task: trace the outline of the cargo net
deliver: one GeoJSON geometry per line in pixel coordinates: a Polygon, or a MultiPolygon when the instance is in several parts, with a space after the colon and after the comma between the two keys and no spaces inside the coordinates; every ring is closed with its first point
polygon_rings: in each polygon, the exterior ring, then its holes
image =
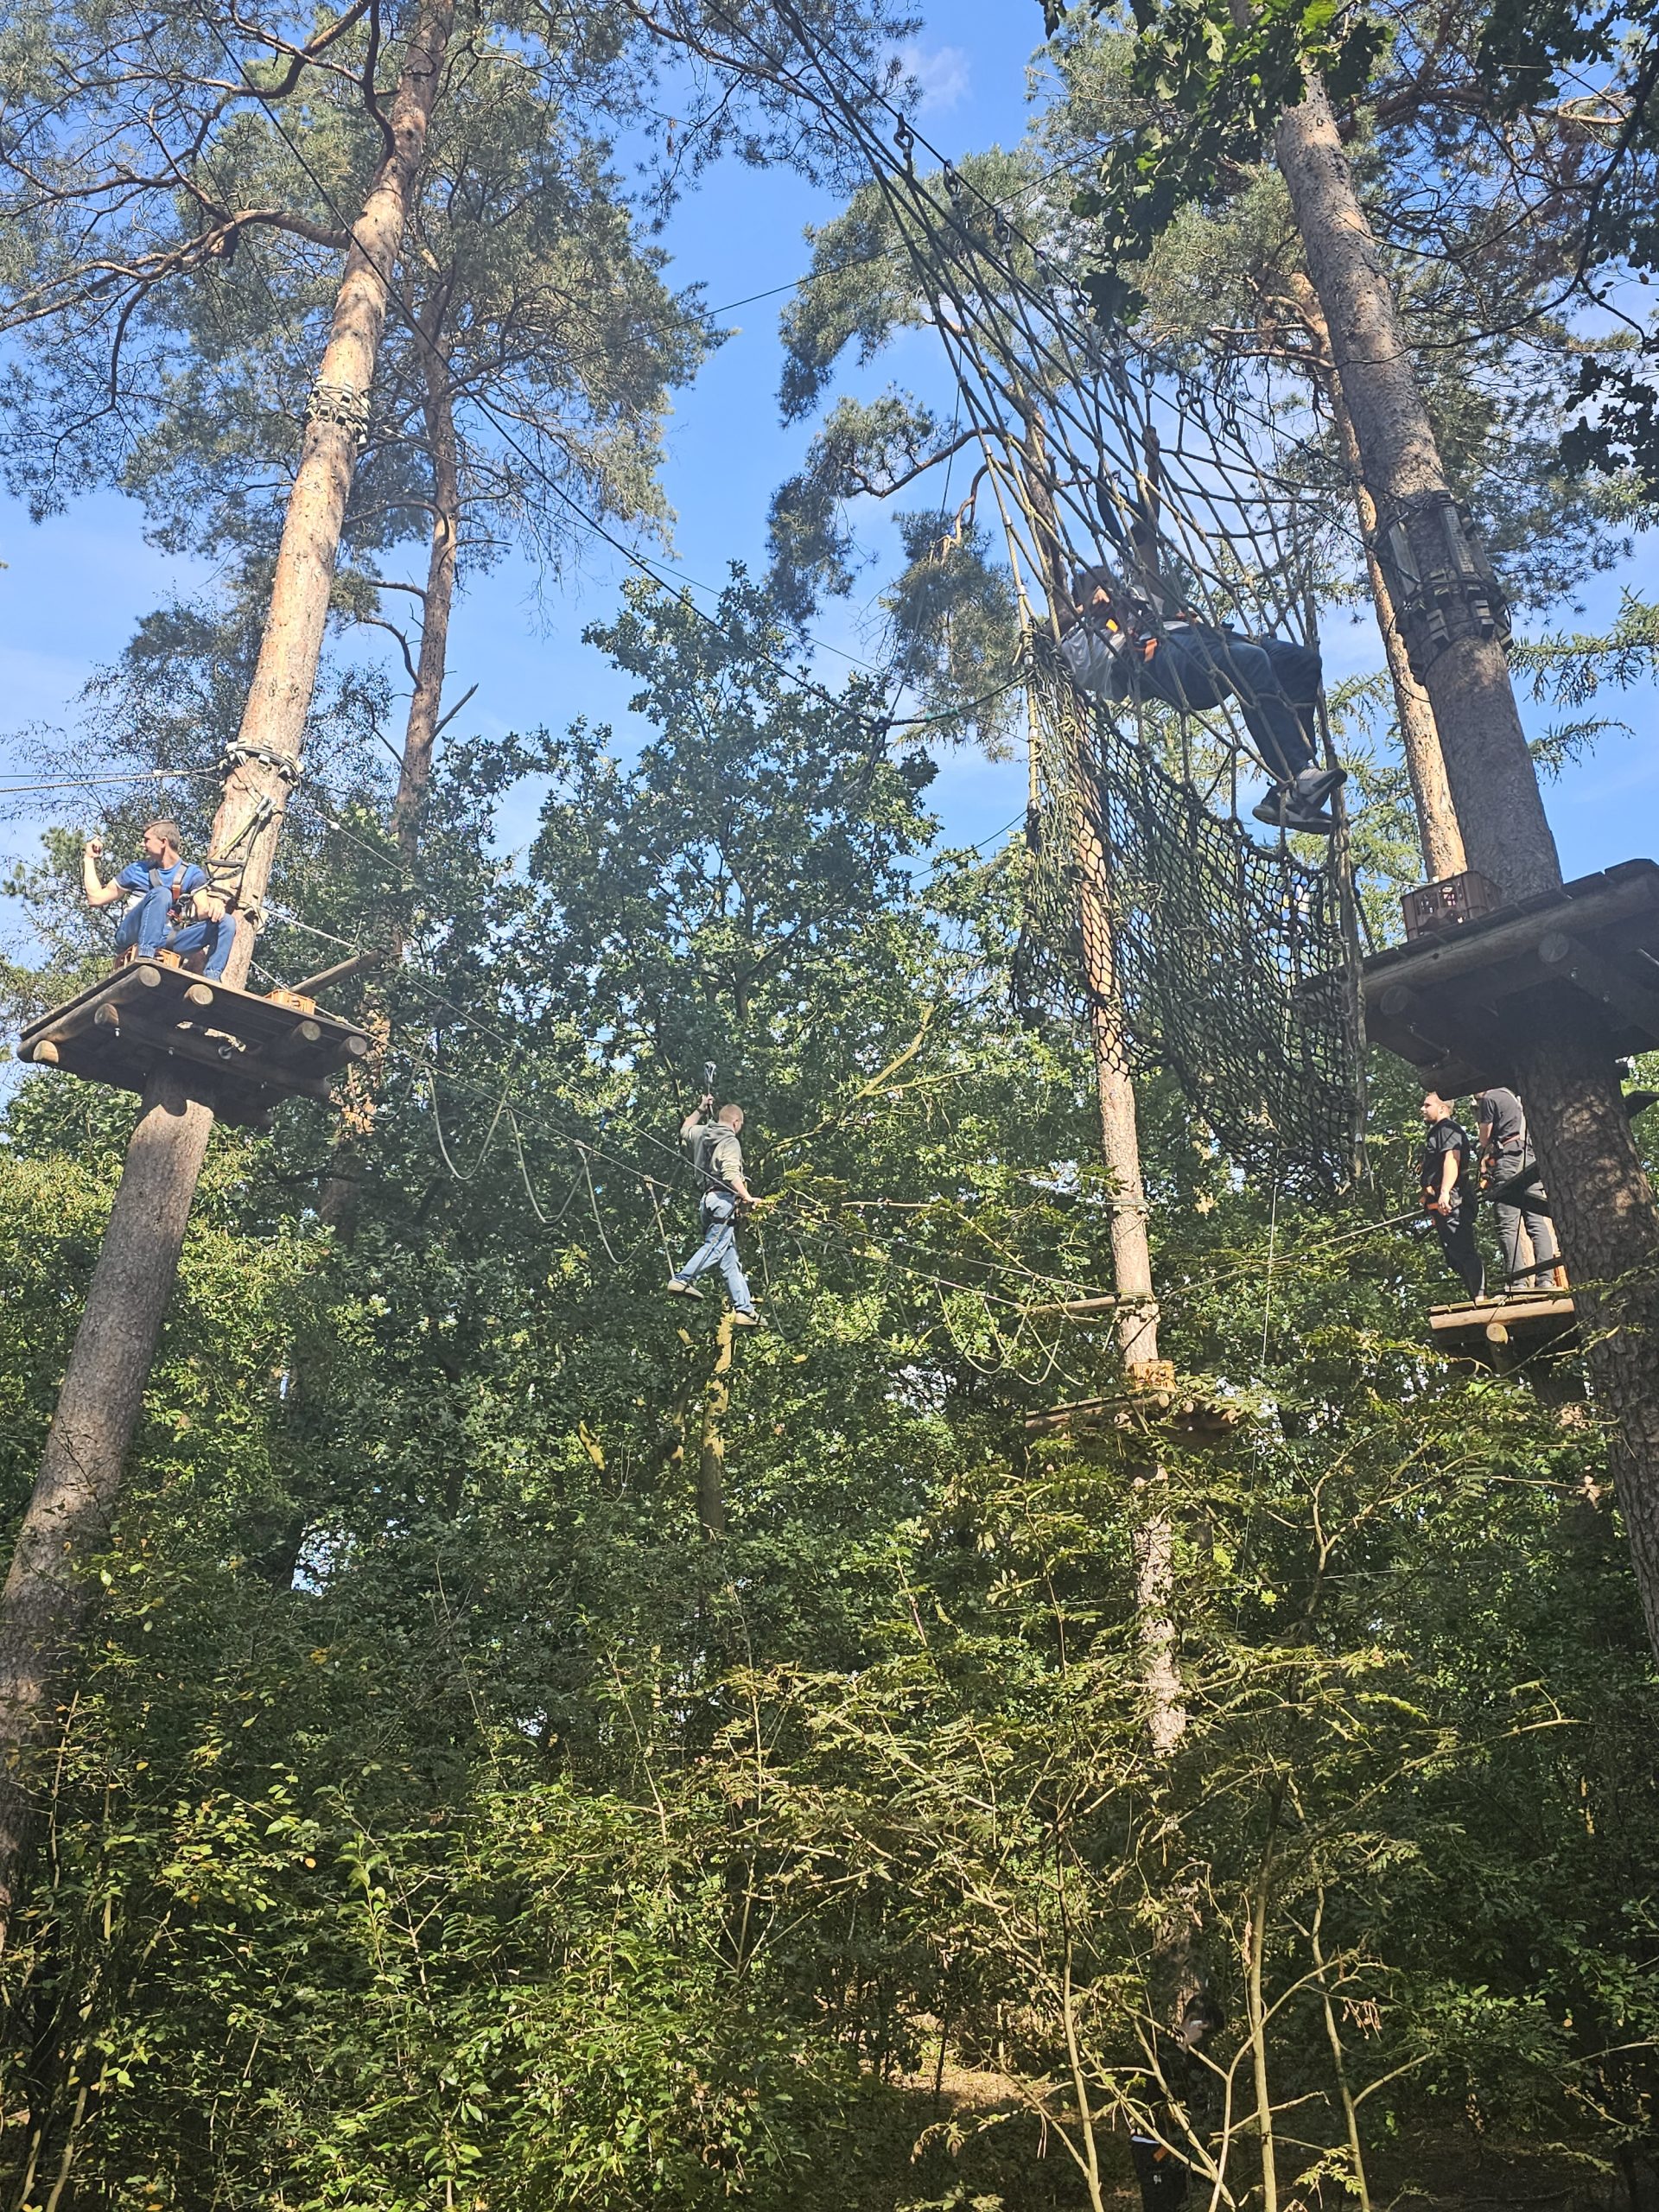
{"type": "Polygon", "coordinates": [[[1233,817],[1210,811],[1192,784],[1166,772],[1145,743],[1077,690],[1039,639],[1030,684],[1033,797],[1026,925],[1016,960],[1017,990],[1025,1010],[1076,1020],[1099,1007],[1108,1018],[1095,1032],[1113,1036],[1132,1072],[1166,1069],[1230,1160],[1291,1191],[1330,1191],[1358,1172],[1363,1114],[1357,1020],[1347,980],[1347,931],[1339,859],[1311,868],[1283,843],[1259,846],[1233,817]],[[1093,901],[1094,938],[1084,955],[1093,901]]]}
{"type": "MultiPolygon", "coordinates": [[[[1268,772],[1236,696],[1184,714],[1142,698],[1122,722],[1077,696],[1057,658],[1083,575],[1107,581],[1154,636],[1191,618],[1247,636],[1316,647],[1318,582],[1331,566],[1333,505],[1306,390],[1257,375],[1097,315],[1086,285],[1092,253],[1071,171],[997,153],[957,167],[928,144],[878,86],[827,47],[793,0],[775,0],[765,20],[796,41],[783,59],[753,30],[757,60],[796,89],[867,175],[842,225],[820,235],[818,265],[785,320],[804,382],[879,323],[931,330],[952,374],[951,416],[911,416],[894,451],[868,464],[912,483],[961,449],[977,449],[969,485],[937,549],[941,561],[996,514],[1007,549],[1009,588],[1035,671],[1029,691],[1036,862],[1020,964],[1028,998],[1090,1012],[1096,1050],[1119,1061],[1169,1069],[1230,1158],[1302,1185],[1334,1186],[1353,1173],[1360,1111],[1353,912],[1339,800],[1323,865],[1305,864],[1281,830],[1259,843],[1239,819],[1240,787],[1268,772]],[[1102,937],[1110,941],[1109,985],[1099,986],[1102,937]],[[1092,830],[1097,884],[1078,855],[1092,830]]],[[[868,479],[841,476],[836,436],[820,439],[825,489],[851,498],[868,479]]]]}

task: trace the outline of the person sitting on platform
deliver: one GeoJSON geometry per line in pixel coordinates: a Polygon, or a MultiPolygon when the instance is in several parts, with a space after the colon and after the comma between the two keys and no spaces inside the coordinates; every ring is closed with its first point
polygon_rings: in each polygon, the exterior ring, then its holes
{"type": "Polygon", "coordinates": [[[739,1205],[755,1203],[744,1176],[740,1138],[745,1118],[742,1109],[728,1103],[714,1116],[714,1097],[706,1092],[696,1109],[682,1124],[680,1136],[691,1146],[695,1167],[702,1185],[700,1216],[704,1237],[697,1251],[669,1279],[668,1291],[683,1296],[701,1297],[693,1286],[695,1277],[717,1265],[721,1268],[733,1306],[734,1326],[750,1328],[760,1325],[736,1249],[736,1219],[739,1205]]]}
{"type": "Polygon", "coordinates": [[[1558,1287],[1559,1252],[1523,1108],[1515,1091],[1494,1085],[1477,1094],[1476,1105],[1483,1189],[1494,1207],[1507,1287],[1511,1293],[1550,1292],[1558,1287]],[[1530,1261],[1523,1264],[1521,1255],[1522,1228],[1530,1250],[1530,1261]]]}
{"type": "Polygon", "coordinates": [[[1484,1296],[1484,1267],[1474,1236],[1477,1199],[1474,1142],[1455,1117],[1453,1107],[1435,1090],[1427,1091],[1421,1111],[1428,1132],[1420,1169],[1425,1211],[1433,1217],[1442,1252],[1472,1302],[1484,1296]]]}
{"type": "Polygon", "coordinates": [[[181,827],[169,818],[149,822],[143,834],[143,858],[123,868],[108,885],[101,882],[97,864],[105,849],[100,839],[88,841],[83,854],[83,892],[88,906],[102,909],[124,899],[127,904],[118,925],[116,942],[120,960],[148,958],[162,950],[177,956],[181,963],[214,980],[222,977],[235,940],[237,921],[226,898],[213,890],[207,872],[181,858],[181,827]]]}
{"type": "Polygon", "coordinates": [[[1183,712],[1209,710],[1236,697],[1248,732],[1274,789],[1252,810],[1255,818],[1276,826],[1328,835],[1335,826],[1322,805],[1344,779],[1344,771],[1317,766],[1320,741],[1317,709],[1322,663],[1316,649],[1277,638],[1255,638],[1204,622],[1187,612],[1161,621],[1122,591],[1109,569],[1084,569],[1075,580],[1076,605],[1065,623],[1060,652],[1078,687],[1113,701],[1153,697],[1183,712]]]}

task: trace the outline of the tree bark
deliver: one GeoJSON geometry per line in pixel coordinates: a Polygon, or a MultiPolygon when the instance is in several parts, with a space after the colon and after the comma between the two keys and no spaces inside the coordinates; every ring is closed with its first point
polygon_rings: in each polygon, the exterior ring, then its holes
{"type": "MultiPolygon", "coordinates": [[[[421,642],[391,815],[392,836],[405,865],[413,868],[431,779],[447,663],[447,645],[455,588],[461,506],[458,452],[448,364],[439,343],[448,289],[433,294],[419,320],[424,388],[423,414],[432,472],[432,524],[427,581],[422,603],[421,642]]],[[[372,983],[365,993],[362,1018],[375,1042],[373,1051],[349,1071],[343,1090],[330,1170],[321,1193],[318,1210],[323,1221],[348,1243],[360,1189],[360,1150],[374,1123],[385,1075],[390,1024],[386,990],[372,983]]],[[[386,970],[396,970],[407,940],[400,917],[392,925],[385,957],[386,970]]]]}
{"type": "Polygon", "coordinates": [[[446,672],[448,635],[454,596],[461,513],[458,451],[448,364],[438,344],[442,321],[440,302],[429,331],[423,325],[423,415],[432,473],[433,526],[422,620],[421,646],[391,821],[392,835],[404,860],[413,862],[431,779],[442,692],[446,672]]]}
{"type": "Polygon", "coordinates": [[[1379,513],[1364,477],[1358,439],[1332,352],[1329,327],[1312,282],[1299,270],[1289,279],[1300,316],[1321,362],[1339,449],[1354,497],[1357,518],[1365,541],[1367,575],[1395,702],[1396,718],[1413,797],[1427,876],[1435,881],[1465,872],[1468,864],[1453,804],[1433,704],[1411,668],[1408,652],[1389,584],[1372,546],[1379,513]]]}
{"type": "Polygon", "coordinates": [[[735,1332],[733,1310],[728,1306],[722,1313],[716,1336],[715,1360],[705,1389],[698,1472],[697,1508],[700,1529],[705,1539],[724,1538],[728,1525],[724,1488],[725,1446],[723,1425],[730,1407],[730,1378],[735,1332]]]}
{"type": "MultiPolygon", "coordinates": [[[[1610,1453],[1649,1637],[1659,1653],[1659,1214],[1624,1109],[1605,1017],[1592,1001],[1559,984],[1510,1001],[1509,1076],[1524,1101],[1582,1317],[1592,1395],[1611,1425],[1610,1453]]],[[[1446,487],[1445,470],[1376,242],[1360,205],[1324,87],[1311,78],[1305,100],[1281,118],[1275,144],[1351,418],[1363,480],[1378,505],[1446,487]]],[[[1446,646],[1424,671],[1467,860],[1511,899],[1559,887],[1560,873],[1500,643],[1471,638],[1446,646]]]]}
{"type": "MultiPolygon", "coordinates": [[[[1363,482],[1378,505],[1449,488],[1439,448],[1375,238],[1359,201],[1328,99],[1318,78],[1310,78],[1306,99],[1281,118],[1274,145],[1328,330],[1332,359],[1352,423],[1363,482]]],[[[1513,898],[1553,887],[1560,881],[1559,862],[1521,724],[1501,641],[1471,637],[1447,645],[1422,675],[1443,744],[1448,780],[1469,863],[1513,898]]]]}
{"type": "MultiPolygon", "coordinates": [[[[164,1080],[146,1091],[0,1607],[0,1929],[9,1916],[30,1821],[22,1757],[42,1726],[57,1676],[92,1597],[88,1564],[107,1540],[123,1471],[174,1282],[212,1124],[211,1094],[192,1098],[164,1080]]],[[[243,985],[252,959],[253,930],[310,710],[341,529],[410,194],[453,21],[454,0],[425,0],[387,117],[390,138],[353,233],[286,514],[261,651],[210,843],[209,860],[237,869],[243,913],[226,980],[243,985]]]]}

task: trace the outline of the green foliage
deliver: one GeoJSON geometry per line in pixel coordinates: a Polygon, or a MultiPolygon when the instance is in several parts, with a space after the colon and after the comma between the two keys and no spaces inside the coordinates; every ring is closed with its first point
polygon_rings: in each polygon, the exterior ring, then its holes
{"type": "MultiPolygon", "coordinates": [[[[1323,1998],[1328,1993],[1375,2199],[1499,2170],[1521,2196],[1587,2190],[1649,2139],[1656,2081],[1654,1688],[1592,1418],[1563,1378],[1491,1380],[1441,1366],[1422,1342],[1439,1262],[1382,1219],[1412,1187],[1412,1096],[1379,1068],[1373,1135],[1380,1187],[1318,1213],[1240,1182],[1165,1084],[1140,1101],[1166,1353],[1240,1418],[1217,1442],[1165,1435],[1137,1406],[1066,1433],[1027,1434],[1028,1414],[1121,1390],[1109,1319],[1041,1311],[1109,1281],[1113,1192],[1092,1168],[1092,1077],[1078,1038],[1016,1028],[1005,995],[1021,861],[938,852],[923,764],[874,742],[863,689],[828,702],[788,681],[789,632],[741,577],[711,626],[673,595],[639,589],[595,636],[637,683],[648,739],[627,758],[589,729],[453,757],[433,806],[444,869],[407,889],[413,924],[354,1242],[336,1245],[313,1211],[328,1132],[303,1103],[266,1140],[219,1134],[73,1695],[35,1768],[44,1837],[4,1961],[7,2176],[17,2202],[137,2207],[487,2208],[1054,2212],[1086,2202],[1077,2156],[1127,2189],[1122,2123],[1146,2112],[1168,1979],[1184,1956],[1225,2012],[1180,2139],[1249,2203],[1258,2163],[1248,1972],[1259,1924],[1282,2174],[1351,2171],[1323,1998]],[[741,1345],[723,1433],[728,1536],[701,1539],[695,1510],[711,1319],[661,1298],[664,1248],[693,1234],[672,1133],[710,1055],[750,1116],[744,1140],[763,1208],[747,1237],[769,1327],[741,1345]],[[1170,1759],[1150,1751],[1137,1561],[1165,1520],[1185,1729],[1170,1759]],[[527,863],[507,874],[476,849],[502,791],[528,774],[543,814],[527,863]]],[[[0,1166],[6,1497],[22,1504],[132,1106],[44,1072],[16,1086],[0,1166]]],[[[339,837],[310,857],[314,914],[394,894],[339,837]]]]}
{"type": "Polygon", "coordinates": [[[1384,41],[1381,27],[1357,11],[1342,10],[1330,0],[1271,0],[1236,10],[1225,0],[1179,0],[1173,5],[1136,0],[1124,89],[1138,107],[1135,129],[1107,146],[1096,184],[1078,196],[1077,209],[1097,222],[1103,267],[1088,278],[1089,289],[1103,320],[1122,320],[1135,312],[1141,297],[1127,266],[1141,262],[1176,213],[1188,204],[1210,205],[1230,190],[1241,173],[1259,163],[1281,113],[1300,99],[1309,73],[1322,75],[1334,99],[1347,99],[1362,89],[1384,41]]]}

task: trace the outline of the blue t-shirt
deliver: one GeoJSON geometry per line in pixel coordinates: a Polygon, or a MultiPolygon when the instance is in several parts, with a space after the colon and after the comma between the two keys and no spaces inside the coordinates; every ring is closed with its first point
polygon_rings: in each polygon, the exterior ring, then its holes
{"type": "MultiPolygon", "coordinates": [[[[154,871],[158,880],[175,896],[193,892],[207,885],[207,874],[197,865],[181,861],[170,868],[163,868],[156,863],[154,871]]],[[[152,864],[140,860],[128,865],[115,879],[119,888],[131,894],[147,895],[151,888],[152,864]]]]}

